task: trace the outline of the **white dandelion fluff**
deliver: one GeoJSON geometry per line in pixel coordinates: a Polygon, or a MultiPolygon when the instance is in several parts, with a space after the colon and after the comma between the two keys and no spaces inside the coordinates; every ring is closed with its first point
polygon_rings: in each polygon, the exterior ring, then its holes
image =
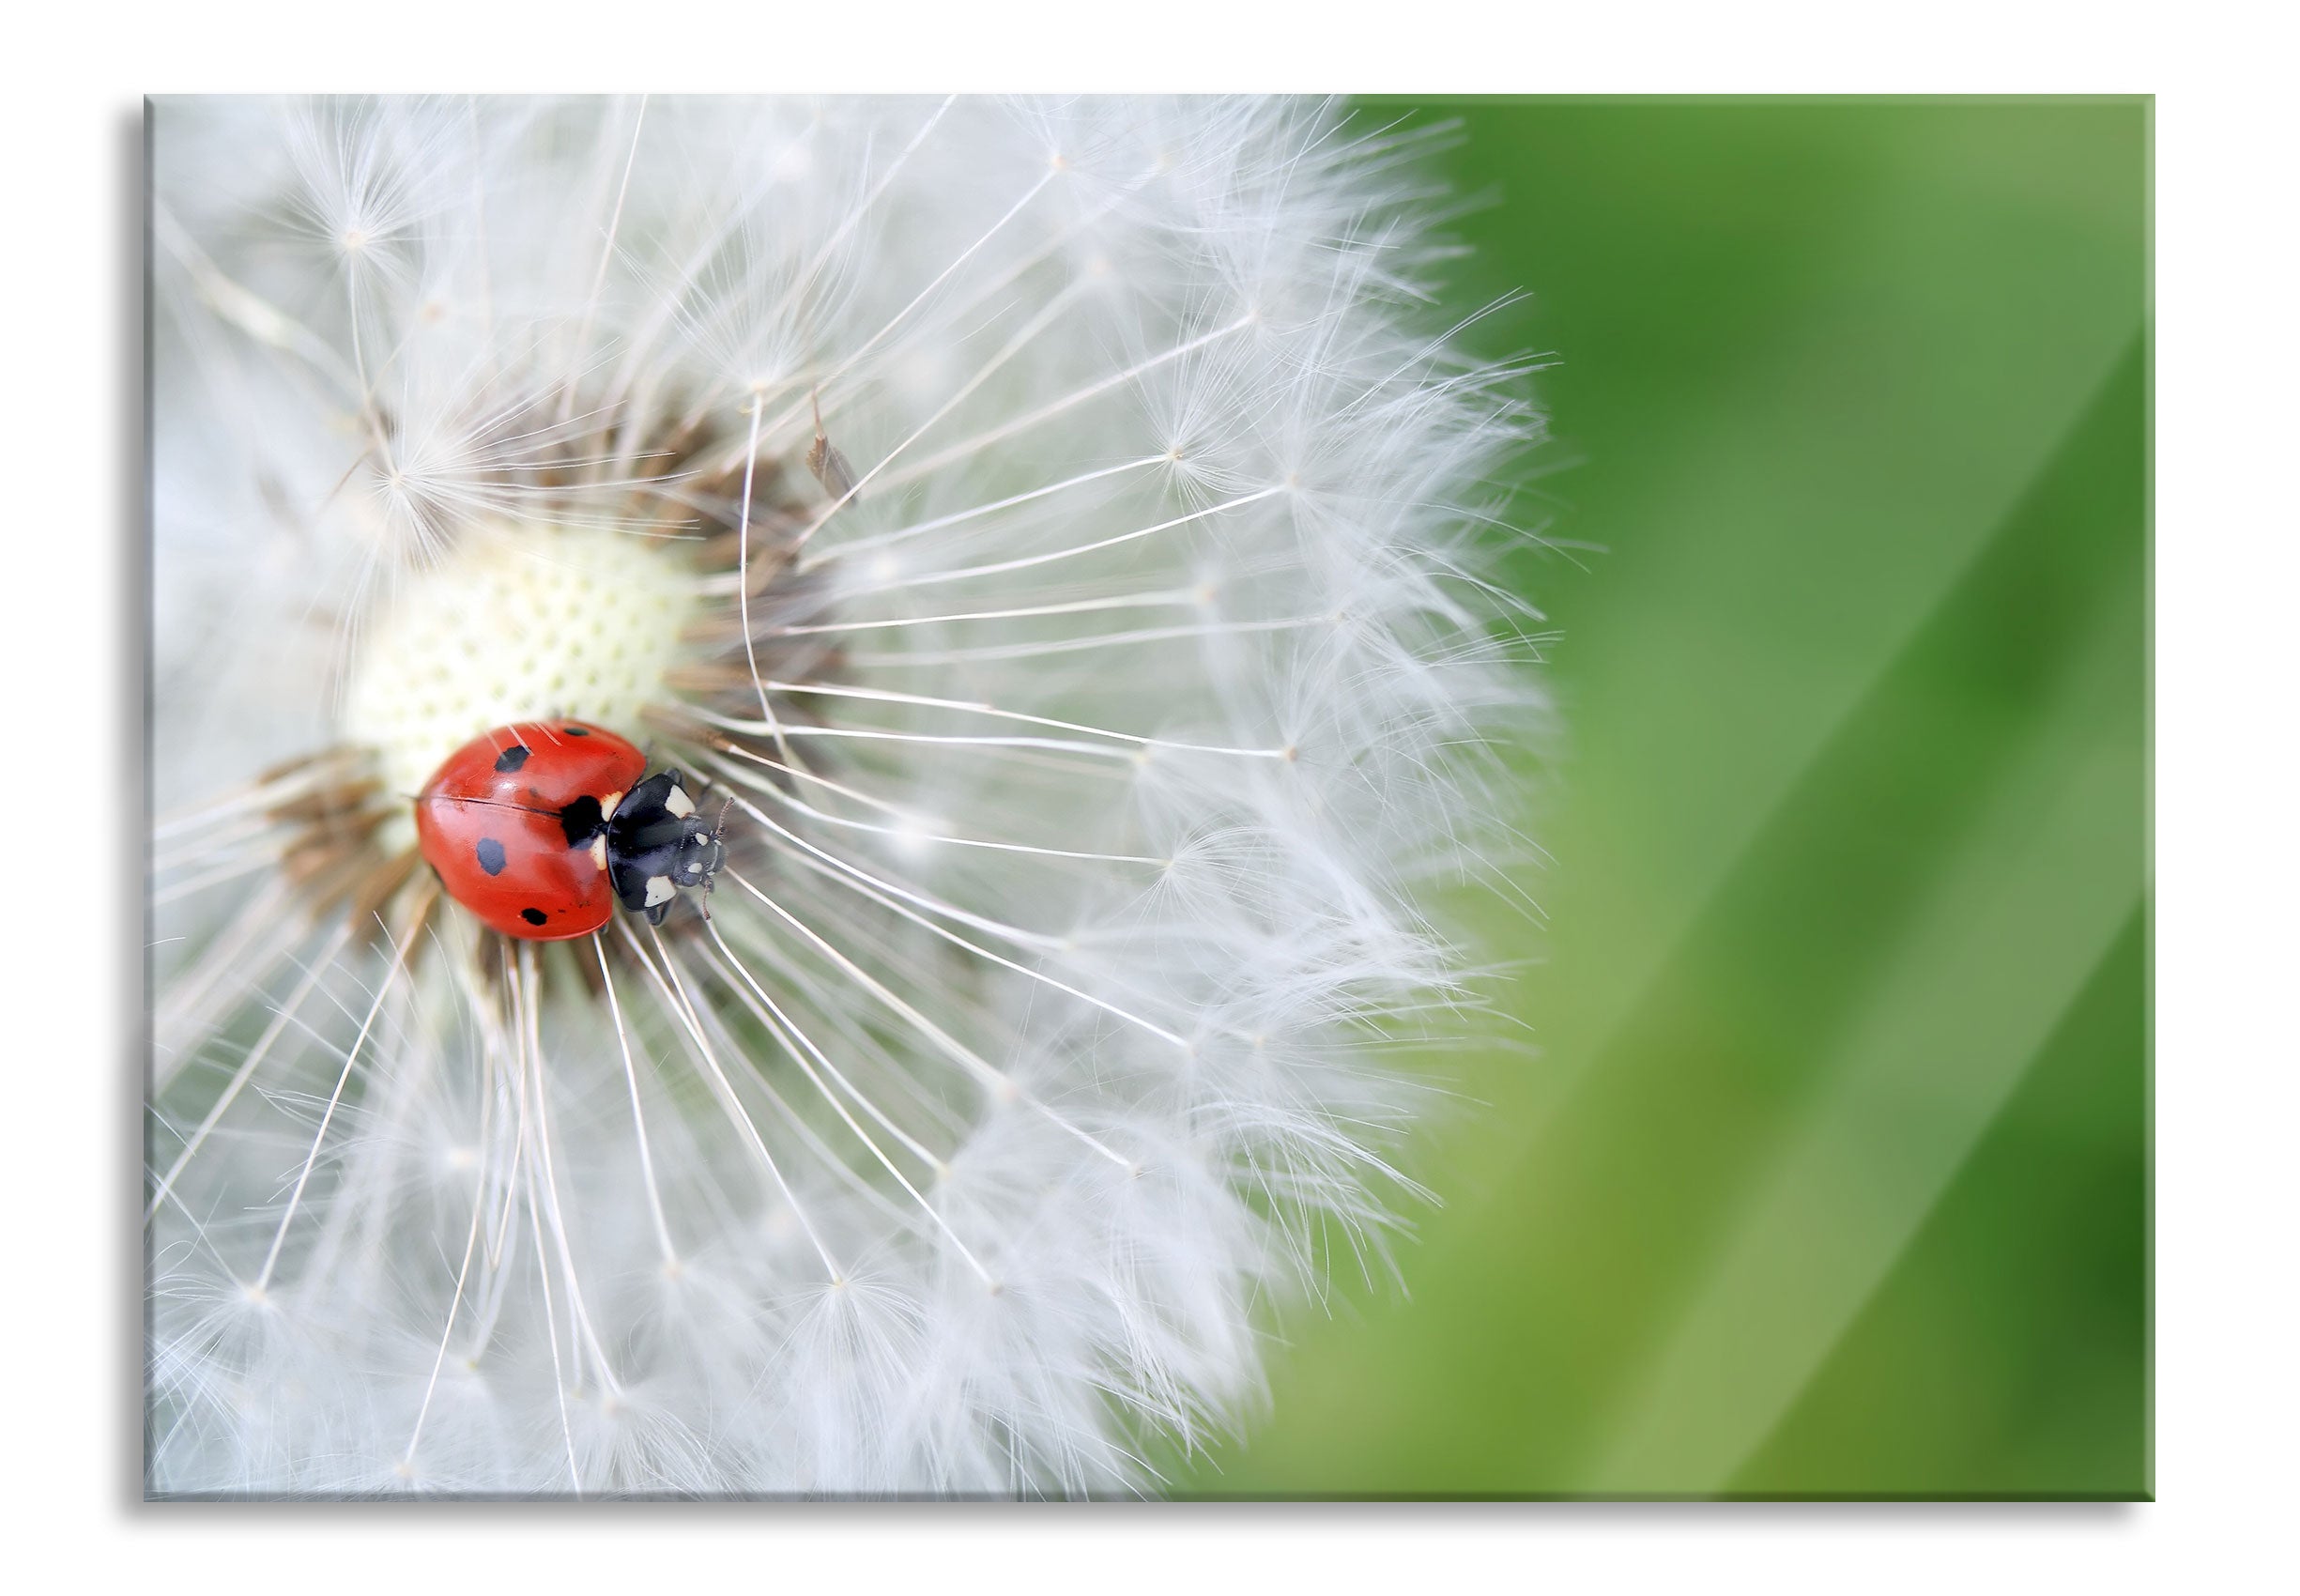
{"type": "Polygon", "coordinates": [[[1523,610],[1489,581],[1501,475],[1538,429],[1510,371],[1465,361],[1433,306],[1419,138],[1296,102],[162,101],[154,109],[155,1036],[148,1157],[150,1485],[159,1492],[1081,1492],[1154,1488],[1144,1436],[1197,1443],[1253,1396],[1267,1315],[1341,1255],[1376,1253],[1406,1186],[1392,1157],[1420,1097],[1395,1051],[1462,1028],[1475,1003],[1434,894],[1507,858],[1498,753],[1536,709],[1523,610]],[[728,850],[713,889],[550,943],[488,930],[416,852],[413,798],[452,750],[490,729],[550,719],[608,727],[687,777],[728,850]]]}

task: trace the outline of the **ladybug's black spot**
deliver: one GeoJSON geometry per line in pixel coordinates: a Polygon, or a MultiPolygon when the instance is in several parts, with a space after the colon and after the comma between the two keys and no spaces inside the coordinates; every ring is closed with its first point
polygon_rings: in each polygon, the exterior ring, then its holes
{"type": "Polygon", "coordinates": [[[574,736],[588,736],[590,732],[586,729],[575,726],[567,726],[562,729],[566,734],[574,736]]]}
{"type": "Polygon", "coordinates": [[[605,819],[600,802],[596,797],[587,795],[575,799],[560,809],[559,816],[569,848],[587,847],[604,826],[605,819]]]}
{"type": "Polygon", "coordinates": [[[533,926],[540,927],[545,924],[547,916],[541,909],[529,907],[520,911],[522,920],[533,926]]]}
{"type": "Polygon", "coordinates": [[[507,861],[506,851],[499,841],[491,837],[481,839],[476,846],[476,856],[483,869],[490,876],[499,875],[504,868],[507,861]]]}
{"type": "Polygon", "coordinates": [[[522,744],[514,744],[498,755],[494,767],[497,772],[515,772],[521,769],[529,757],[531,751],[522,744]]]}

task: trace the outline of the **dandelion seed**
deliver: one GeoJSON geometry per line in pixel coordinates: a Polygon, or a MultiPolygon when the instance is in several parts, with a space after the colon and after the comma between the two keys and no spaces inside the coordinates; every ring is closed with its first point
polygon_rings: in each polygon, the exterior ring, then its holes
{"type": "Polygon", "coordinates": [[[1147,1489],[1145,1435],[1199,1442],[1235,1424],[1258,1387],[1263,1318],[1345,1254],[1377,1257],[1410,1186],[1393,1160],[1422,1096],[1391,1050],[1456,1032],[1477,1003],[1432,893],[1501,865],[1497,748],[1538,709],[1490,563],[1493,481],[1539,430],[1509,370],[1468,363],[1421,322],[1434,246],[1401,172],[1425,140],[1291,102],[511,101],[161,102],[155,114],[158,1000],[149,1147],[151,1486],[165,1492],[1060,1492],[1147,1489]],[[648,789],[688,847],[629,912],[548,943],[464,900],[513,868],[505,838],[481,827],[469,865],[435,871],[419,850],[414,800],[454,749],[504,728],[514,742],[612,733],[681,778],[648,789]]]}

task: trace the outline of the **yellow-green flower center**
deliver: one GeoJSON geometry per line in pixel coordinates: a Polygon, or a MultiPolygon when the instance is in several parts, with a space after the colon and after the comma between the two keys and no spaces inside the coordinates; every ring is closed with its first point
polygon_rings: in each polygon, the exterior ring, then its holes
{"type": "Polygon", "coordinates": [[[527,718],[569,717],[596,722],[644,743],[640,710],[667,698],[664,675],[681,656],[681,634],[696,608],[697,582],[684,561],[659,541],[613,530],[529,525],[483,528],[465,536],[449,559],[424,571],[406,573],[359,639],[347,685],[343,726],[346,740],[374,751],[388,792],[411,797],[450,752],[483,730],[527,718]]]}

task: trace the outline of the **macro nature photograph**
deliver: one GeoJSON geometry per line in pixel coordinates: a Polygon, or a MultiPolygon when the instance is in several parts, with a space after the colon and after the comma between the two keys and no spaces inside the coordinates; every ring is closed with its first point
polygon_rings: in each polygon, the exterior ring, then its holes
{"type": "Polygon", "coordinates": [[[143,106],[149,658],[141,1219],[142,1491],[156,1499],[1884,1499],[2128,1502],[2153,1499],[2153,99],[783,95],[155,96],[143,106]]]}

